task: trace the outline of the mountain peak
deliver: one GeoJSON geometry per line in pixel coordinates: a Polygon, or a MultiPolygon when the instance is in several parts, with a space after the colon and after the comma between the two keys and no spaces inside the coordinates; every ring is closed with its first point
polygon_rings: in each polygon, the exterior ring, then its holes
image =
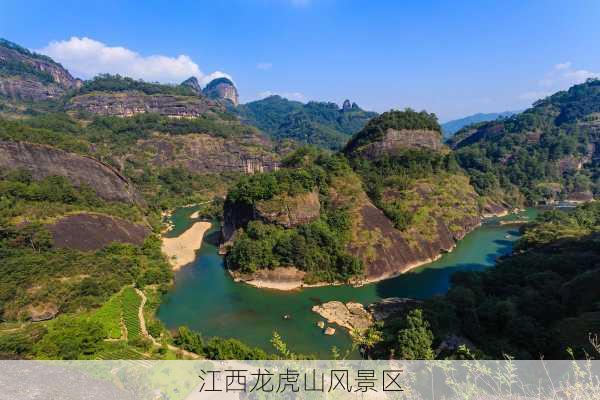
{"type": "Polygon", "coordinates": [[[203,92],[206,96],[212,99],[222,100],[226,100],[230,102],[236,107],[239,103],[239,97],[237,89],[234,84],[231,80],[225,77],[220,77],[209,82],[204,89],[203,92]]]}
{"type": "Polygon", "coordinates": [[[191,88],[196,94],[201,95],[202,93],[202,89],[196,77],[192,76],[181,83],[182,86],[185,86],[191,88]]]}

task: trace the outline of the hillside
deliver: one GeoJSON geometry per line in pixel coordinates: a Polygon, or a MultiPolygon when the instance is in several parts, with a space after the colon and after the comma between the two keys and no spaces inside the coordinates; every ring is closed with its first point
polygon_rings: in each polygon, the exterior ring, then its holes
{"type": "Polygon", "coordinates": [[[600,155],[600,80],[590,79],[585,83],[571,87],[568,91],[559,92],[535,103],[532,108],[510,118],[467,127],[456,133],[449,143],[456,151],[457,158],[462,167],[468,171],[475,186],[480,194],[497,196],[502,192],[508,202],[519,202],[518,197],[513,194],[519,191],[529,203],[551,202],[563,199],[588,199],[600,193],[598,166],[600,155]]]}
{"type": "MultiPolygon", "coordinates": [[[[536,221],[522,228],[524,235],[518,242],[515,254],[500,260],[495,267],[484,271],[461,272],[452,275],[449,293],[424,301],[421,306],[425,329],[430,330],[432,341],[429,352],[436,348],[440,349],[437,359],[498,359],[509,355],[518,359],[555,359],[582,358],[594,353],[588,334],[600,330],[600,316],[598,287],[600,266],[600,204],[591,202],[569,213],[554,211],[541,214],[536,221]]],[[[398,330],[406,327],[406,313],[386,317],[381,335],[383,339],[372,351],[371,356],[386,359],[393,353],[400,354],[406,352],[399,340],[398,330]]]]}
{"type": "Polygon", "coordinates": [[[445,139],[447,139],[454,135],[458,131],[467,126],[483,122],[493,121],[499,119],[507,118],[513,116],[519,112],[513,111],[504,111],[506,112],[494,113],[478,113],[461,118],[453,120],[448,121],[442,124],[441,125],[443,135],[445,139]]]}
{"type": "Polygon", "coordinates": [[[377,113],[364,111],[354,103],[346,100],[342,108],[333,103],[315,102],[302,103],[288,100],[279,96],[271,96],[264,99],[240,105],[235,109],[235,113],[246,123],[256,126],[275,140],[292,139],[301,143],[310,144],[329,149],[338,150],[343,147],[350,137],[364,127],[367,121],[377,113]]]}
{"type": "Polygon", "coordinates": [[[345,281],[374,281],[391,277],[438,257],[441,252],[451,250],[457,241],[479,224],[480,207],[477,195],[449,152],[441,144],[440,128],[434,115],[407,110],[403,112],[392,111],[375,118],[350,141],[343,154],[329,156],[314,149],[300,149],[284,160],[281,169],[275,173],[256,175],[237,184],[228,194],[225,204],[223,234],[228,243],[228,268],[246,275],[243,279],[252,281],[257,275],[266,276],[261,270],[276,270],[280,267],[293,267],[301,271],[297,276],[306,283],[345,281]],[[291,248],[291,243],[306,243],[301,252],[291,248]]]}

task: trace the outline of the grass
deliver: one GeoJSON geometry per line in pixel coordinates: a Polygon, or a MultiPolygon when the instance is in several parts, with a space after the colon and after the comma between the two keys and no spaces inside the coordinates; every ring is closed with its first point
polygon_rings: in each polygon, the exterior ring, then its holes
{"type": "Polygon", "coordinates": [[[110,298],[105,304],[92,315],[92,319],[101,323],[105,328],[107,333],[107,337],[111,339],[120,339],[122,336],[121,322],[122,318],[122,310],[121,293],[117,293],[110,298]]]}
{"type": "Polygon", "coordinates": [[[128,340],[134,339],[139,337],[141,333],[139,317],[139,307],[141,303],[141,299],[133,287],[126,287],[121,294],[122,312],[122,316],[125,326],[127,329],[127,336],[128,340]]]}

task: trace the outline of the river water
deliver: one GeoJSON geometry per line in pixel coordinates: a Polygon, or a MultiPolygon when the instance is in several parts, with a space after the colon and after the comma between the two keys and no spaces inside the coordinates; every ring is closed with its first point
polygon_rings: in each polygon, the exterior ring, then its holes
{"type": "MultiPolygon", "coordinates": [[[[281,335],[292,351],[315,354],[322,358],[330,358],[333,345],[342,350],[349,349],[351,344],[348,334],[342,328],[335,326],[336,334],[328,337],[315,325],[321,318],[310,310],[313,305],[332,300],[353,301],[367,304],[386,297],[409,297],[421,299],[444,293],[448,290],[450,276],[456,271],[481,270],[493,265],[497,257],[511,252],[513,245],[519,234],[516,225],[500,225],[497,219],[491,219],[466,236],[451,253],[445,254],[438,260],[395,278],[356,288],[349,286],[332,286],[306,289],[288,292],[260,289],[241,283],[234,282],[223,268],[223,259],[218,253],[216,244],[220,228],[216,223],[205,236],[203,244],[194,263],[180,269],[175,276],[175,285],[166,296],[158,311],[158,317],[171,329],[184,325],[201,332],[205,338],[214,336],[233,337],[271,352],[270,338],[275,330],[281,335]]],[[[189,217],[196,209],[192,207],[178,209],[171,217],[174,227],[169,235],[177,235],[184,231],[194,222],[189,217]]],[[[535,210],[528,210],[525,214],[503,218],[522,218],[526,215],[531,219],[535,214],[535,210]]]]}

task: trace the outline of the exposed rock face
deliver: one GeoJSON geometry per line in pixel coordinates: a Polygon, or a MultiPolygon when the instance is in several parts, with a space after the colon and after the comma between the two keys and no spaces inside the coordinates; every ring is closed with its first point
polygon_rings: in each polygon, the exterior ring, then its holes
{"type": "Polygon", "coordinates": [[[0,141],[0,169],[25,169],[31,172],[35,179],[40,179],[53,175],[64,176],[77,186],[88,185],[103,199],[114,201],[137,202],[141,200],[135,190],[124,177],[111,167],[92,158],[79,155],[48,146],[23,142],[0,141]]]}
{"type": "Polygon", "coordinates": [[[150,233],[150,229],[144,226],[129,222],[116,217],[101,214],[91,213],[80,213],[78,214],[68,215],[49,225],[48,228],[52,234],[54,246],[60,248],[69,248],[84,251],[94,251],[99,250],[114,242],[127,243],[137,245],[141,245],[150,233]]]}
{"type": "Polygon", "coordinates": [[[374,303],[368,305],[367,308],[373,319],[377,321],[384,320],[394,315],[407,313],[410,310],[417,307],[422,304],[422,301],[410,298],[405,298],[391,297],[382,299],[374,303]]]}
{"type": "Polygon", "coordinates": [[[342,110],[344,111],[348,111],[352,109],[352,105],[350,101],[351,100],[346,99],[343,103],[342,110]]]}
{"type": "Polygon", "coordinates": [[[186,86],[190,88],[198,95],[202,95],[202,89],[197,79],[197,78],[192,76],[180,84],[183,86],[186,86]]]}
{"type": "Polygon", "coordinates": [[[266,222],[280,225],[284,227],[289,228],[308,223],[320,217],[320,207],[319,196],[317,192],[313,192],[292,196],[284,194],[275,197],[269,200],[258,202],[256,205],[256,216],[260,219],[266,222]]]}
{"type": "Polygon", "coordinates": [[[36,306],[30,305],[27,309],[28,314],[29,318],[32,322],[38,322],[50,320],[54,318],[59,312],[58,307],[54,304],[48,303],[50,304],[45,304],[36,306]]]}
{"type": "Polygon", "coordinates": [[[388,127],[382,139],[368,144],[359,149],[360,154],[369,158],[373,158],[388,154],[393,154],[402,149],[428,149],[438,151],[442,149],[442,136],[440,132],[432,130],[411,130],[407,129],[397,130],[388,127]]]}
{"type": "Polygon", "coordinates": [[[369,202],[360,209],[360,223],[359,231],[366,232],[372,239],[371,243],[356,243],[351,246],[350,251],[365,261],[366,279],[370,281],[376,281],[393,277],[408,271],[413,268],[433,261],[440,257],[441,253],[451,251],[455,246],[458,240],[462,239],[465,235],[479,225],[480,221],[479,216],[468,218],[461,222],[459,231],[451,231],[446,223],[438,219],[435,228],[435,237],[429,238],[413,237],[397,230],[389,219],[385,216],[383,212],[369,202]]]}
{"type": "Polygon", "coordinates": [[[56,98],[61,96],[68,90],[81,86],[81,81],[74,79],[66,69],[48,57],[32,53],[25,49],[11,42],[0,40],[0,95],[7,97],[12,100],[21,100],[36,101],[56,98]]]}
{"type": "Polygon", "coordinates": [[[269,223],[274,223],[289,228],[302,224],[308,223],[320,217],[320,206],[318,193],[314,191],[295,196],[281,195],[267,201],[258,202],[256,206],[248,205],[244,203],[234,203],[226,202],[224,208],[224,223],[222,227],[222,236],[225,241],[231,239],[236,230],[246,226],[250,220],[259,220],[269,223]]]}
{"type": "Polygon", "coordinates": [[[212,99],[227,100],[231,102],[236,107],[239,103],[238,97],[238,92],[235,86],[232,81],[226,78],[217,78],[209,83],[204,89],[203,92],[206,96],[212,99]]]}
{"type": "Polygon", "coordinates": [[[138,141],[138,147],[143,151],[151,154],[149,162],[158,166],[176,166],[181,165],[191,171],[199,173],[239,172],[250,174],[277,169],[279,164],[278,157],[271,151],[270,142],[258,135],[249,135],[241,137],[227,138],[216,137],[205,134],[190,134],[177,136],[157,135],[149,139],[138,141]]]}
{"type": "Polygon", "coordinates": [[[366,310],[362,304],[351,302],[345,304],[338,301],[331,301],[313,307],[312,311],[317,313],[327,320],[330,323],[334,323],[351,331],[354,330],[363,331],[373,324],[373,319],[370,313],[366,310]]]}
{"type": "Polygon", "coordinates": [[[177,118],[188,118],[197,117],[206,113],[213,109],[220,109],[218,105],[203,98],[187,96],[181,96],[166,94],[158,94],[150,95],[136,91],[130,91],[126,92],[95,92],[74,97],[69,102],[67,106],[67,110],[88,112],[94,114],[110,116],[108,115],[127,117],[143,113],[155,113],[165,116],[177,118]]]}

